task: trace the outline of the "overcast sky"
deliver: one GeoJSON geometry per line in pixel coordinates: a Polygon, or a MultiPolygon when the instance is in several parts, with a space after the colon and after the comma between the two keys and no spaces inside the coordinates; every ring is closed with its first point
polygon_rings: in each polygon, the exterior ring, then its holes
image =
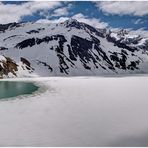
{"type": "Polygon", "coordinates": [[[127,2],[121,1],[107,1],[109,2],[101,1],[96,2],[86,1],[88,2],[80,1],[75,2],[71,1],[67,2],[61,1],[63,2],[57,1],[43,1],[45,2],[33,1],[24,2],[14,1],[16,2],[11,1],[7,2],[6,1],[4,2],[0,2],[0,24],[4,24],[12,22],[33,21],[41,22],[45,23],[50,22],[60,22],[66,20],[70,18],[74,18],[80,21],[85,22],[91,25],[98,27],[105,28],[103,27],[120,28],[124,28],[141,29],[148,30],[148,1],[137,1],[125,1],[127,2]]]}

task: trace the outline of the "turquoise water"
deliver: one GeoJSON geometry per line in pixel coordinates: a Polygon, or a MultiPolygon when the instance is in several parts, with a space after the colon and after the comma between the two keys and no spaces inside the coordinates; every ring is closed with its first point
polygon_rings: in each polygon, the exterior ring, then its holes
{"type": "Polygon", "coordinates": [[[36,91],[38,90],[38,86],[37,86],[30,82],[18,82],[14,81],[16,82],[8,81],[0,81],[0,99],[8,98],[13,97],[19,96],[20,95],[31,94],[36,91]]]}

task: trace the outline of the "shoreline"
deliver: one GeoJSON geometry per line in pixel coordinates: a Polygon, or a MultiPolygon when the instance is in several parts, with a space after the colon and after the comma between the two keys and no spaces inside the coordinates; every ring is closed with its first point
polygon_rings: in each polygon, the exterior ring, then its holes
{"type": "Polygon", "coordinates": [[[20,81],[35,82],[35,81],[39,82],[52,79],[61,79],[65,78],[63,79],[74,78],[118,78],[133,77],[148,77],[148,74],[120,74],[116,75],[101,75],[95,76],[97,75],[93,76],[92,75],[88,76],[57,76],[41,77],[24,77],[8,78],[0,79],[0,81],[20,81]]]}

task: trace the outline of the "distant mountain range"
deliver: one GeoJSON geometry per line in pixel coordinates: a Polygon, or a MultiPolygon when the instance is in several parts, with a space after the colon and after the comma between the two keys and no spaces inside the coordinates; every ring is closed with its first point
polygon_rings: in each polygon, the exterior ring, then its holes
{"type": "Polygon", "coordinates": [[[0,78],[15,77],[23,77],[46,76],[85,76],[92,75],[90,76],[103,75],[131,74],[142,73],[148,73],[148,38],[137,35],[132,35],[127,31],[122,29],[118,31],[112,31],[108,29],[100,29],[78,21],[73,19],[70,19],[62,23],[55,24],[27,23],[13,23],[2,25],[0,25],[0,78]]]}

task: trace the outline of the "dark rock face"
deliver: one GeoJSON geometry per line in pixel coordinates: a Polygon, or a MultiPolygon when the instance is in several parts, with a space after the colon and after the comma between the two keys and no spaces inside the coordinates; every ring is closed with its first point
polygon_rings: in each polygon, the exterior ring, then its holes
{"type": "Polygon", "coordinates": [[[128,70],[132,70],[139,69],[138,66],[140,62],[140,59],[136,61],[131,61],[130,64],[127,64],[128,56],[127,52],[125,50],[121,50],[121,53],[117,52],[109,52],[111,53],[110,58],[114,63],[115,67],[120,68],[118,69],[128,70]]]}
{"type": "Polygon", "coordinates": [[[15,77],[16,75],[16,71],[18,71],[17,66],[18,66],[11,58],[7,57],[5,57],[6,59],[6,61],[2,61],[0,62],[4,65],[2,67],[0,64],[0,78],[3,78],[3,74],[4,75],[8,76],[9,73],[12,73],[15,77]]]}
{"type": "Polygon", "coordinates": [[[31,66],[30,62],[26,59],[22,57],[20,59],[23,64],[25,65],[26,69],[30,71],[31,72],[34,70],[31,66]]]}
{"type": "Polygon", "coordinates": [[[110,68],[110,69],[114,69],[113,66],[113,65],[109,59],[108,58],[106,54],[100,47],[100,42],[97,38],[93,37],[92,36],[92,41],[90,41],[86,39],[81,38],[77,36],[73,36],[71,40],[71,46],[69,46],[69,53],[71,60],[76,60],[75,57],[79,57],[81,59],[81,63],[82,62],[85,69],[90,69],[92,68],[87,65],[92,60],[94,65],[95,65],[96,68],[98,68],[97,64],[95,63],[98,63],[101,59],[99,58],[102,58],[110,68]],[[92,51],[94,50],[96,50],[98,54],[96,54],[92,51]],[[94,49],[92,50],[92,49],[94,45],[94,49]]]}
{"type": "Polygon", "coordinates": [[[45,62],[43,62],[39,60],[37,60],[38,65],[41,64],[43,64],[46,68],[47,66],[51,73],[53,71],[52,67],[48,64],[45,62]]]}
{"type": "Polygon", "coordinates": [[[38,45],[42,43],[49,43],[50,41],[57,40],[55,41],[59,40],[59,44],[61,45],[61,43],[66,42],[66,40],[64,36],[62,35],[55,35],[51,36],[47,36],[41,39],[39,38],[33,38],[27,39],[19,43],[15,46],[15,48],[19,48],[22,49],[27,47],[31,47],[35,45],[38,45]]]}
{"type": "Polygon", "coordinates": [[[122,43],[121,40],[115,41],[117,40],[109,35],[106,36],[107,41],[114,43],[114,46],[116,46],[120,48],[124,48],[132,52],[137,51],[135,50],[139,50],[137,48],[128,46],[126,43],[122,43]]]}
{"type": "MultiPolygon", "coordinates": [[[[18,66],[15,61],[14,61],[9,57],[5,57],[6,60],[4,60],[0,61],[0,78],[4,78],[2,77],[5,76],[7,77],[11,72],[12,75],[17,77],[16,71],[17,73],[18,69],[18,66]]],[[[24,65],[21,67],[25,70],[24,68],[25,66],[29,73],[33,72],[34,69],[32,68],[30,62],[26,59],[22,57],[21,56],[21,61],[24,65]]]]}
{"type": "Polygon", "coordinates": [[[62,42],[63,43],[67,41],[63,35],[55,35],[51,36],[47,36],[41,39],[37,38],[36,40],[36,44],[47,43],[49,43],[50,41],[57,40],[55,41],[59,40],[59,42],[60,46],[62,42]]]}
{"type": "Polygon", "coordinates": [[[144,44],[139,46],[139,48],[145,50],[143,51],[148,51],[148,40],[146,40],[144,44]]]}
{"type": "MultiPolygon", "coordinates": [[[[65,20],[64,24],[66,28],[72,28],[73,27],[79,29],[83,29],[84,28],[83,24],[82,24],[76,20],[75,19],[71,19],[66,21],[65,20]]],[[[61,24],[63,24],[62,22],[61,24]]]]}
{"type": "Polygon", "coordinates": [[[19,43],[15,46],[15,48],[19,48],[22,49],[27,47],[31,47],[35,45],[35,38],[30,38],[32,39],[27,39],[19,43]]]}
{"type": "Polygon", "coordinates": [[[37,30],[32,30],[25,33],[31,34],[35,33],[39,33],[39,31],[37,30]]]}
{"type": "Polygon", "coordinates": [[[5,29],[6,31],[9,27],[10,29],[14,27],[19,27],[20,25],[20,23],[17,23],[13,22],[15,23],[4,24],[0,24],[0,32],[5,32],[5,29]]]}
{"type": "Polygon", "coordinates": [[[0,47],[0,51],[4,50],[8,50],[8,48],[4,47],[0,47]]]}
{"type": "Polygon", "coordinates": [[[91,26],[87,24],[85,24],[85,30],[89,30],[91,32],[89,33],[94,33],[98,36],[102,37],[103,39],[105,36],[103,30],[98,30],[91,26]]]}
{"type": "Polygon", "coordinates": [[[25,33],[29,34],[36,34],[43,30],[45,30],[45,28],[39,28],[35,30],[31,30],[25,33]]]}
{"type": "Polygon", "coordinates": [[[22,57],[20,58],[22,59],[20,59],[22,63],[26,64],[29,68],[31,65],[29,61],[22,57]]]}

